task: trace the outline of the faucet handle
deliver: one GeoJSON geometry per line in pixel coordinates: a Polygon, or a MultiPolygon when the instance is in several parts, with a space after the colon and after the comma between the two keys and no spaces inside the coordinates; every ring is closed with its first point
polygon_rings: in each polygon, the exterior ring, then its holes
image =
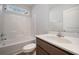
{"type": "Polygon", "coordinates": [[[3,40],[7,40],[5,37],[3,40]]]}
{"type": "Polygon", "coordinates": [[[7,40],[6,38],[3,38],[1,39],[2,41],[7,40]]]}
{"type": "Polygon", "coordinates": [[[6,35],[2,33],[0,34],[1,40],[7,40],[5,36],[6,35]]]}
{"type": "Polygon", "coordinates": [[[2,32],[0,36],[3,37],[4,35],[2,32]]]}
{"type": "Polygon", "coordinates": [[[66,32],[66,30],[63,30],[63,32],[66,32]]]}

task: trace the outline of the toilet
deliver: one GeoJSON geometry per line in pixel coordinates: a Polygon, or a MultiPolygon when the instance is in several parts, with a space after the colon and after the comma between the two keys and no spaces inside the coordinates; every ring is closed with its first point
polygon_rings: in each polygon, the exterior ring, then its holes
{"type": "Polygon", "coordinates": [[[22,48],[22,51],[27,54],[28,52],[28,54],[33,52],[35,50],[36,46],[36,44],[35,43],[31,43],[26,45],[22,48]]]}

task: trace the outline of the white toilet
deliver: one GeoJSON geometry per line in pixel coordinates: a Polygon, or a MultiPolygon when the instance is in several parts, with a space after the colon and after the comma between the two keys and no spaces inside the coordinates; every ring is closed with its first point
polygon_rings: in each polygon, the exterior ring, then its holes
{"type": "Polygon", "coordinates": [[[36,47],[36,44],[35,43],[31,43],[26,45],[22,48],[22,51],[27,54],[28,53],[30,53],[34,51],[36,47]]]}

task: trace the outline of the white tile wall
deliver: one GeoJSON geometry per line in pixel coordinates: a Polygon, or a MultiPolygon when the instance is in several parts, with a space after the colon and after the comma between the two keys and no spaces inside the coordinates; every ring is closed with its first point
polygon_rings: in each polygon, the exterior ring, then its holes
{"type": "MultiPolygon", "coordinates": [[[[26,16],[22,15],[24,16],[15,14],[9,13],[11,14],[7,13],[9,14],[6,13],[4,17],[4,22],[3,27],[4,25],[3,31],[7,37],[12,38],[25,37],[27,37],[31,35],[31,16],[26,16]]],[[[23,39],[22,38],[22,40],[23,40],[23,39]]],[[[18,41],[19,41],[19,40],[18,39],[18,41]]]]}

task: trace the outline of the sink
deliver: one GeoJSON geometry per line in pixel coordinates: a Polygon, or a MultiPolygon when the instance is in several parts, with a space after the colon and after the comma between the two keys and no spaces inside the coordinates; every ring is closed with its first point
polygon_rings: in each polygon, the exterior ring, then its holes
{"type": "Polygon", "coordinates": [[[59,37],[55,35],[46,35],[45,37],[50,40],[60,43],[67,43],[65,44],[70,43],[68,44],[73,43],[69,40],[67,39],[69,38],[63,37],[59,37]]]}
{"type": "Polygon", "coordinates": [[[46,38],[53,39],[54,40],[59,38],[60,37],[52,36],[45,36],[46,38]]]}
{"type": "Polygon", "coordinates": [[[60,38],[56,40],[57,42],[62,43],[70,43],[68,44],[73,43],[71,41],[64,37],[58,37],[60,38]]]}

